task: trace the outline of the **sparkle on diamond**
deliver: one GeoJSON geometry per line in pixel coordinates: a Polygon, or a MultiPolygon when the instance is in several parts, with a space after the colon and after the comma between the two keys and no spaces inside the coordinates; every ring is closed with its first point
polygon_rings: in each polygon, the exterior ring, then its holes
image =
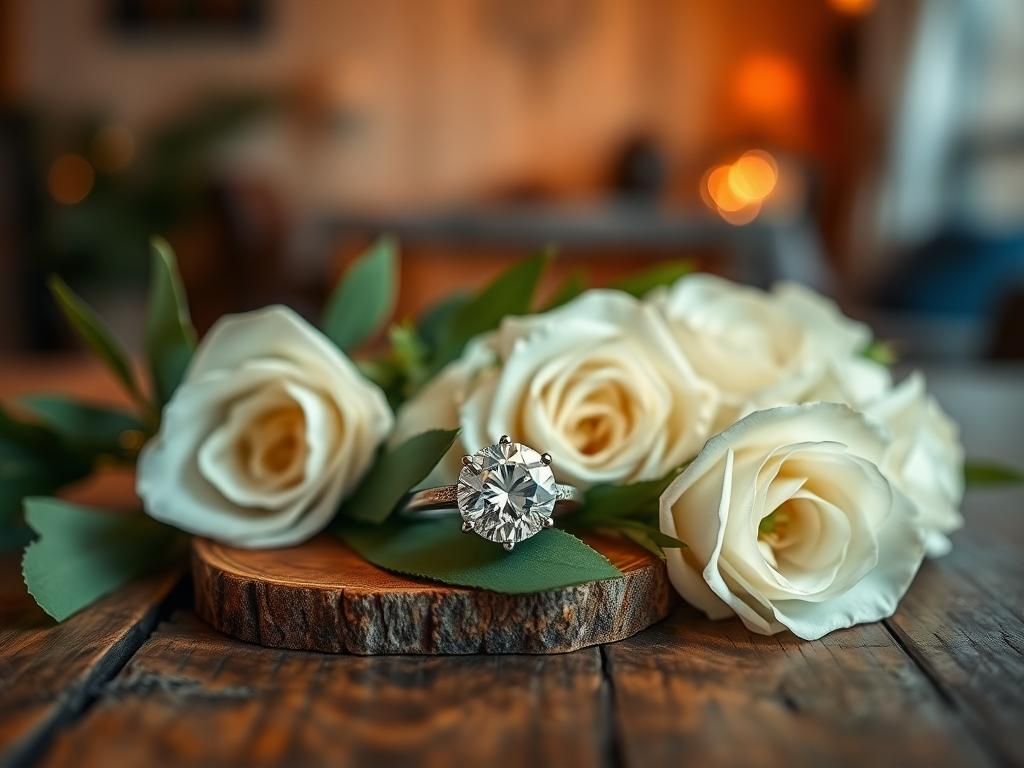
{"type": "Polygon", "coordinates": [[[460,473],[457,492],[460,511],[464,520],[472,523],[474,532],[489,540],[500,543],[518,543],[534,535],[544,527],[544,521],[552,515],[556,499],[557,487],[552,471],[542,460],[538,452],[519,443],[490,445],[474,454],[472,465],[464,467],[460,473]]]}

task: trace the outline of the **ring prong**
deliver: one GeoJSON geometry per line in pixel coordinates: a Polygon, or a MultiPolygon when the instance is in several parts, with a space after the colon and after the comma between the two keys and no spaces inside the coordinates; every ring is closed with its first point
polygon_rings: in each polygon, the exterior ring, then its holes
{"type": "Polygon", "coordinates": [[[552,464],[553,458],[550,453],[545,452],[541,454],[541,458],[542,462],[546,465],[552,464]]]}
{"type": "Polygon", "coordinates": [[[462,456],[461,462],[464,467],[468,467],[473,466],[473,457],[469,455],[462,456]]]}
{"type": "Polygon", "coordinates": [[[511,552],[515,546],[514,542],[510,541],[508,541],[503,543],[503,547],[507,552],[511,552]]]}
{"type": "Polygon", "coordinates": [[[554,520],[552,517],[544,518],[542,525],[546,528],[550,528],[554,526],[554,520]]]}
{"type": "Polygon", "coordinates": [[[499,440],[499,444],[503,445],[507,445],[511,444],[512,440],[509,435],[502,435],[499,440]]]}
{"type": "Polygon", "coordinates": [[[473,523],[468,520],[464,520],[461,526],[462,533],[469,533],[473,531],[474,527],[473,523]]]}

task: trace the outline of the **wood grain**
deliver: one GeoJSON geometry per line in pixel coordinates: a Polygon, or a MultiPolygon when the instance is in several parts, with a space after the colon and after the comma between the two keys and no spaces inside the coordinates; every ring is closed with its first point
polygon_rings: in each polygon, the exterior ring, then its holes
{"type": "Polygon", "coordinates": [[[649,768],[672,767],[684,764],[726,766],[917,766],[986,765],[989,761],[920,670],[879,623],[833,633],[820,641],[806,642],[788,634],[766,637],[749,633],[738,620],[710,622],[687,607],[644,634],[604,649],[615,698],[615,729],[619,735],[621,763],[649,768]]]}
{"type": "Polygon", "coordinates": [[[81,720],[61,734],[42,766],[132,765],[303,766],[524,766],[595,766],[603,763],[608,733],[604,718],[608,694],[597,648],[559,656],[360,657],[303,653],[244,646],[209,629],[190,613],[180,612],[159,628],[81,720]]]}
{"type": "Polygon", "coordinates": [[[970,491],[964,513],[968,522],[966,531],[955,535],[952,554],[925,564],[894,617],[886,622],[910,653],[947,696],[963,721],[998,762],[1024,766],[1024,739],[1020,733],[1024,718],[1024,517],[1024,492],[1017,490],[970,491]]]}
{"type": "Polygon", "coordinates": [[[57,727],[78,715],[87,705],[100,685],[114,675],[141,644],[156,623],[159,609],[181,574],[168,573],[138,580],[58,625],[40,610],[25,591],[20,574],[20,559],[16,556],[4,556],[0,562],[0,690],[0,765],[18,765],[28,761],[45,747],[57,727]]]}
{"type": "Polygon", "coordinates": [[[269,647],[337,653],[382,654],[560,653],[628,637],[667,616],[672,596],[663,562],[628,541],[598,537],[588,540],[624,573],[624,578],[590,583],[542,593],[511,595],[454,587],[391,573],[366,562],[334,536],[325,535],[291,549],[254,551],[231,548],[205,539],[193,543],[193,574],[197,613],[216,629],[239,639],[269,647]]]}

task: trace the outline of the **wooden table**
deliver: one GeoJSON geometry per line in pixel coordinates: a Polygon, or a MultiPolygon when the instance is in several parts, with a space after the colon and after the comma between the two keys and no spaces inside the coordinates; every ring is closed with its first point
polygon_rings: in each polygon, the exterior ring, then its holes
{"type": "MultiPolygon", "coordinates": [[[[895,617],[885,622],[836,632],[817,642],[802,642],[789,635],[757,637],[736,621],[712,623],[681,605],[666,622],[621,643],[559,656],[471,657],[345,657],[264,649],[229,640],[201,624],[190,607],[189,590],[173,574],[138,582],[56,627],[20,593],[16,561],[3,562],[0,619],[0,761],[12,765],[436,765],[609,766],[752,765],[1024,765],[1024,492],[1017,490],[970,491],[964,509],[969,522],[948,558],[925,564],[895,617]]],[[[971,454],[1024,462],[1024,368],[932,372],[933,390],[962,425],[971,454]]],[[[38,374],[6,376],[2,388],[7,395],[42,380],[38,374]]],[[[52,374],[83,392],[88,380],[57,367],[52,374]]]]}

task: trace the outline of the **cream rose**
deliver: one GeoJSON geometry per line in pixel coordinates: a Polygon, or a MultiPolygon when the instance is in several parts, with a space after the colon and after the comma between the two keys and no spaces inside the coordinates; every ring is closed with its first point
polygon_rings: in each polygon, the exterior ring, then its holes
{"type": "Polygon", "coordinates": [[[670,580],[685,599],[714,619],[737,615],[750,630],[766,635],[788,629],[803,639],[816,639],[833,630],[890,616],[922,561],[924,546],[914,506],[878,469],[890,446],[885,433],[845,405],[820,403],[754,412],[708,442],[698,456],[661,496],[661,530],[685,543],[687,548],[666,550],[670,580]]]}
{"type": "Polygon", "coordinates": [[[714,424],[717,432],[748,412],[770,406],[828,399],[856,403],[877,396],[891,384],[886,367],[858,356],[871,339],[869,328],[844,316],[831,301],[797,284],[780,284],[769,293],[706,274],[695,274],[678,281],[673,287],[654,292],[648,300],[664,314],[683,353],[698,375],[715,384],[722,402],[714,424]]]}
{"type": "Polygon", "coordinates": [[[541,315],[506,318],[497,331],[471,343],[462,359],[454,363],[399,412],[395,441],[430,428],[462,426],[460,442],[429,482],[453,482],[459,453],[471,453],[507,434],[555,457],[553,466],[560,480],[586,487],[599,483],[622,483],[662,476],[694,455],[708,435],[716,398],[713,388],[696,376],[657,310],[619,291],[592,290],[561,308],[541,315]]]}
{"type": "Polygon", "coordinates": [[[889,430],[892,441],[882,463],[883,470],[894,484],[904,492],[917,507],[920,521],[926,532],[925,544],[928,556],[937,557],[948,553],[952,547],[947,534],[963,526],[960,506],[964,491],[963,467],[964,457],[957,426],[941,409],[936,401],[926,393],[924,377],[914,373],[888,394],[867,407],[865,413],[889,430]]]}
{"type": "Polygon", "coordinates": [[[144,449],[139,459],[137,489],[150,516],[184,530],[244,547],[284,546],[301,542],[322,529],[333,517],[342,498],[350,492],[371,464],[377,448],[392,427],[392,415],[382,391],[363,378],[351,362],[329,340],[286,307],[272,307],[261,311],[222,318],[200,343],[185,379],[164,411],[160,432],[144,449]]]}

